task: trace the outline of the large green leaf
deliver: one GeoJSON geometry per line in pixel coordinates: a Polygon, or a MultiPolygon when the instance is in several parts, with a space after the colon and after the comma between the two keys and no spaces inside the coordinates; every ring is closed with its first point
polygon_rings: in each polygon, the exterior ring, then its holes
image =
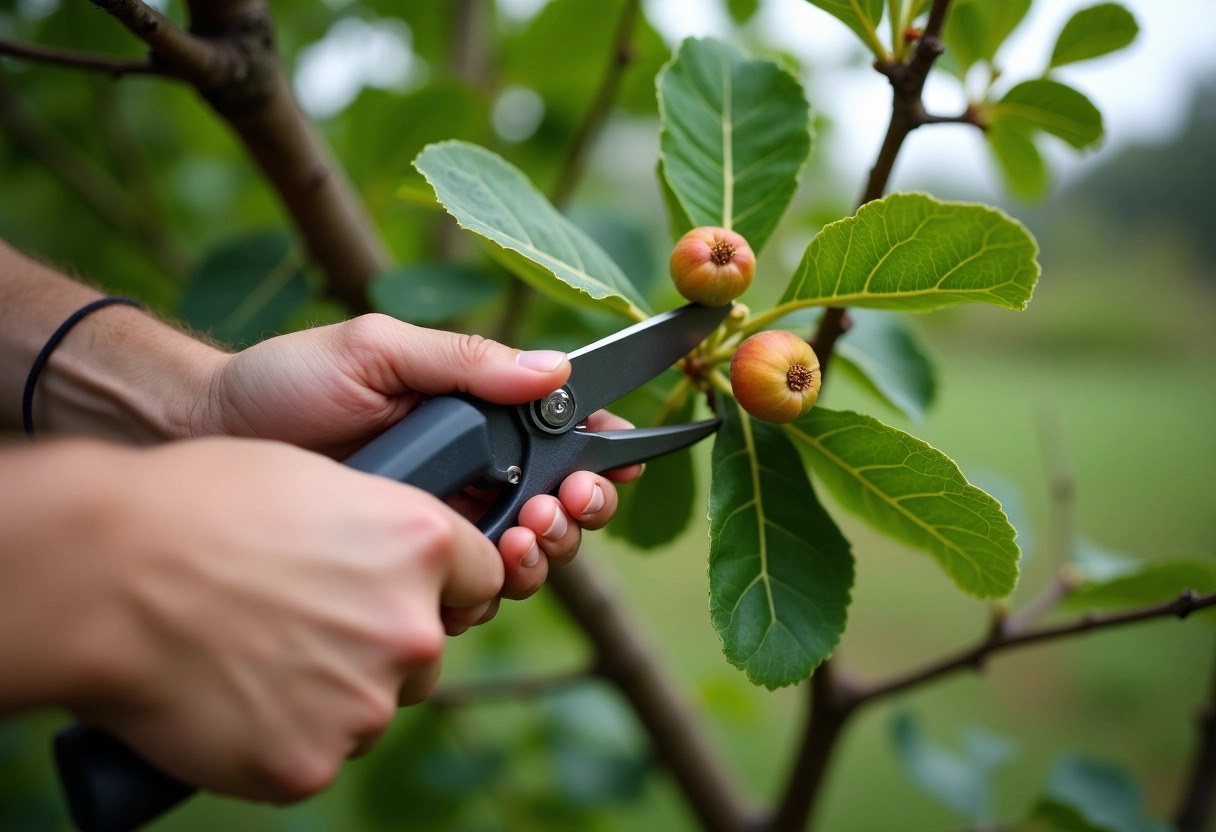
{"type": "Polygon", "coordinates": [[[961,751],[955,751],[939,744],[927,736],[912,712],[900,711],[892,718],[891,736],[898,761],[908,778],[925,792],[971,821],[978,822],[992,819],[994,809],[992,797],[992,774],[1011,759],[1012,741],[974,727],[964,734],[961,751]]]}
{"type": "Polygon", "coordinates": [[[976,301],[1017,309],[1026,307],[1040,272],[1037,243],[1023,225],[997,209],[978,204],[943,202],[922,193],[894,194],[862,206],[855,216],[825,226],[810,244],[782,299],[782,304],[856,306],[914,311],[976,301]]]}
{"type": "Polygon", "coordinates": [[[962,76],[975,63],[981,61],[992,63],[1001,45],[1027,13],[1032,0],[963,0],[952,5],[948,14],[943,34],[951,66],[962,76]]]}
{"type": "Polygon", "coordinates": [[[818,408],[783,428],[803,449],[813,471],[847,509],[854,511],[880,530],[933,556],[961,589],[978,597],[1002,597],[1012,592],[1018,576],[1019,549],[1014,540],[1017,535],[997,501],[967,481],[953,461],[924,442],[866,415],[818,408]]]}
{"type": "Polygon", "coordinates": [[[180,300],[180,314],[191,325],[217,339],[233,345],[250,344],[269,334],[276,334],[286,322],[309,298],[310,292],[305,273],[305,257],[285,231],[266,231],[248,235],[226,243],[210,253],[193,272],[180,300]]]}
{"type": "Polygon", "coordinates": [[[803,680],[832,653],[844,629],[853,578],[853,563],[849,545],[817,500],[798,455],[778,426],[750,418],[733,399],[723,396],[718,412],[723,421],[713,449],[709,511],[710,523],[710,553],[709,568],[711,616],[729,662],[744,670],[752,681],[771,689],[803,680]]]}
{"type": "Polygon", "coordinates": [[[993,124],[1009,122],[1016,127],[1038,129],[1056,136],[1078,149],[1083,149],[1100,141],[1104,131],[1101,113],[1083,94],[1071,87],[1050,79],[1034,79],[1019,84],[1008,91],[1001,101],[986,108],[985,117],[993,124]]]}
{"type": "Polygon", "coordinates": [[[882,19],[884,0],[808,0],[814,5],[822,9],[843,22],[856,33],[877,58],[885,55],[885,50],[878,38],[876,31],[882,19]]]}
{"type": "Polygon", "coordinates": [[[1043,158],[1033,140],[1032,130],[1020,128],[1007,120],[997,120],[986,127],[984,135],[1007,185],[1012,193],[1027,200],[1041,197],[1048,185],[1048,174],[1043,158]]]}
{"type": "Polygon", "coordinates": [[[1019,830],[1052,830],[1056,832],[1167,832],[1174,828],[1145,814],[1144,800],[1139,786],[1121,769],[1109,763],[1075,755],[1067,755],[1060,758],[1050,774],[1045,794],[1036,805],[1028,822],[1018,826],[1019,830]]]}
{"type": "Polygon", "coordinates": [[[1118,3],[1102,3],[1074,13],[1060,33],[1053,50],[1050,63],[1051,68],[1104,55],[1128,46],[1138,34],[1139,27],[1132,13],[1118,3]]]}
{"type": "Polygon", "coordinates": [[[658,77],[661,124],[660,141],[660,171],[669,189],[669,206],[684,215],[673,227],[718,226],[734,230],[745,237],[757,254],[767,242],[789,202],[811,147],[809,109],[803,89],[795,77],[771,61],[750,59],[732,47],[711,39],[688,39],[658,77]]]}
{"type": "Polygon", "coordinates": [[[837,342],[835,356],[836,366],[853,375],[882,400],[915,420],[923,419],[936,394],[936,372],[933,364],[917,336],[900,315],[877,310],[854,309],[849,314],[851,325],[845,335],[837,342]]]}
{"type": "Polygon", "coordinates": [[[497,244],[491,251],[521,278],[562,303],[623,312],[638,319],[646,317],[645,304],[635,288],[605,252],[547,201],[522,172],[485,148],[463,142],[451,141],[428,145],[413,163],[435,190],[437,198],[460,225],[497,244]]]}
{"type": "MultiPolygon", "coordinates": [[[[647,463],[644,475],[634,483],[619,486],[620,502],[612,521],[607,528],[611,534],[622,537],[639,548],[650,549],[669,543],[686,528],[692,514],[696,488],[692,450],[687,448],[652,459],[647,463]]],[[[655,425],[686,423],[692,419],[695,397],[689,394],[679,405],[660,415],[655,425]]]]}

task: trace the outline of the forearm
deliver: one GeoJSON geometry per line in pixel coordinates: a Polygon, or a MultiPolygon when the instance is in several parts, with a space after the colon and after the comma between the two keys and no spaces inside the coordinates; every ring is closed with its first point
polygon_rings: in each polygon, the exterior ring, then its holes
{"type": "Polygon", "coordinates": [[[116,616],[117,579],[124,573],[122,559],[128,555],[121,489],[114,487],[126,479],[126,467],[132,464],[137,453],[93,442],[75,441],[36,446],[0,448],[0,577],[0,714],[27,707],[51,705],[73,706],[97,696],[109,680],[118,680],[131,656],[129,634],[120,633],[121,621],[116,616]]]}
{"type": "MultiPolygon", "coordinates": [[[[117,305],[97,310],[76,325],[53,352],[38,381],[33,404],[34,425],[39,434],[84,434],[143,443],[190,435],[199,409],[208,406],[208,385],[222,353],[132,307],[117,305]]],[[[25,257],[0,241],[0,431],[21,429],[21,399],[29,370],[43,345],[60,324],[79,308],[102,294],[25,257]]]]}

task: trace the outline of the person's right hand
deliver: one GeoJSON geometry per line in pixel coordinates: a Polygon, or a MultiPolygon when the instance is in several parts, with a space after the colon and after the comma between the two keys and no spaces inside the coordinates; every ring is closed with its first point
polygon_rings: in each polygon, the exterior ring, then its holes
{"type": "MultiPolygon", "coordinates": [[[[440,606],[463,611],[465,622],[491,616],[503,582],[503,564],[494,545],[444,503],[417,489],[343,467],[338,463],[286,445],[258,440],[208,439],[176,443],[149,451],[115,451],[122,487],[103,531],[89,542],[114,555],[106,568],[88,569],[102,611],[92,632],[93,664],[102,683],[70,705],[84,720],[111,731],[152,763],[183,781],[215,792],[282,802],[307,796],[331,782],[344,758],[367,750],[387,727],[398,706],[425,699],[435,684],[445,638],[440,606]]],[[[81,550],[81,561],[98,555],[81,550]]]]}

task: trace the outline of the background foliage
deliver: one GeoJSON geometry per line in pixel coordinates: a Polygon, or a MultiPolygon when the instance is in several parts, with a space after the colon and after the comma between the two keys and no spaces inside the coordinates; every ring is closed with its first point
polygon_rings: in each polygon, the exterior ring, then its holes
{"type": "MultiPolygon", "coordinates": [[[[915,320],[916,347],[892,349],[877,317],[866,338],[846,338],[822,407],[870,412],[944,450],[1009,511],[1023,552],[1023,576],[1014,604],[1042,586],[1079,536],[1080,606],[1146,601],[1147,580],[1123,596],[1117,579],[1189,567],[1160,564],[1188,554],[1202,582],[1216,529],[1211,511],[1215,354],[1209,184],[1215,176],[1216,87],[1196,90],[1190,124],[1165,146],[1126,149],[1066,188],[1054,186],[1042,150],[1050,136],[1080,149],[1096,144],[1102,123],[1061,84],[1070,63],[1120,40],[1095,45],[1065,28],[1048,61],[1049,73],[983,95],[994,160],[1020,197],[1050,195],[1047,201],[1006,205],[1037,234],[1046,271],[1026,315],[976,307],[935,312],[915,320]],[[1072,528],[1059,529],[1050,489],[1064,475],[1076,484],[1072,528]],[[915,368],[886,377],[865,367],[891,365],[883,350],[915,368]]],[[[152,78],[123,80],[0,59],[0,235],[23,248],[151,304],[234,345],[342,316],[307,265],[271,192],[223,125],[187,90],[152,78]]],[[[318,122],[363,197],[399,266],[376,280],[372,296],[379,307],[419,323],[499,334],[521,346],[574,347],[619,326],[618,319],[537,299],[502,332],[493,332],[513,289],[499,265],[452,227],[411,162],[429,142],[457,138],[490,147],[550,195],[608,62],[622,1],[555,0],[522,19],[485,4],[291,1],[274,4],[280,48],[300,80],[321,46],[346,36],[370,51],[380,31],[407,40],[413,56],[406,80],[318,109],[318,122]],[[452,45],[477,37],[472,57],[452,45]]],[[[967,822],[1028,817],[1044,828],[1150,829],[1171,811],[1194,736],[1187,716],[1202,700],[1213,649],[1210,627],[1165,621],[996,659],[981,677],[959,676],[863,715],[845,738],[819,818],[824,829],[938,829],[967,822]],[[1099,815],[1114,803],[1125,806],[1114,821],[1099,815]]],[[[204,797],[157,825],[158,830],[210,829],[221,823],[287,830],[338,828],[683,828],[691,821],[622,702],[606,686],[570,681],[532,700],[417,709],[404,713],[382,749],[349,767],[335,788],[302,806],[274,811],[204,797]]],[[[610,563],[629,603],[696,700],[747,790],[766,798],[779,787],[803,699],[793,690],[764,691],[725,663],[707,606],[706,523],[698,509],[674,543],[644,554],[621,541],[629,532],[600,535],[586,555],[610,563]]],[[[567,212],[575,225],[607,251],[640,294],[631,304],[661,310],[678,302],[664,274],[670,200],[654,183],[656,164],[678,177],[679,143],[658,134],[655,77],[674,51],[641,15],[614,114],[567,212]]],[[[856,556],[849,621],[839,652],[863,673],[877,675],[955,647],[985,626],[987,605],[959,594],[932,563],[849,518],[825,495],[856,556]]],[[[447,680],[566,672],[587,662],[585,646],[548,598],[506,608],[494,624],[451,643],[447,680]]],[[[755,232],[765,241],[753,306],[778,300],[812,232],[851,212],[858,181],[836,189],[830,159],[814,152],[784,220],[755,232]]],[[[0,827],[57,828],[64,822],[50,782],[46,740],[58,719],[41,714],[0,730],[0,827]]],[[[0,36],[135,57],[141,44],[82,0],[20,2],[0,1],[0,36]]],[[[1013,29],[1028,3],[962,1],[946,32],[946,68],[964,76],[998,49],[966,31],[1013,29]]],[[[755,4],[730,2],[737,48],[773,55],[754,22],[755,4]]],[[[668,481],[654,464],[617,522],[651,529],[641,491],[668,481]]],[[[710,469],[709,447],[664,463],[710,469]]],[[[849,112],[816,112],[818,132],[827,136],[849,112]]],[[[822,68],[774,55],[807,79],[822,68]]],[[[684,205],[684,219],[697,224],[711,206],[684,205]]],[[[1168,599],[1180,579],[1166,575],[1158,597],[1168,599]]]]}

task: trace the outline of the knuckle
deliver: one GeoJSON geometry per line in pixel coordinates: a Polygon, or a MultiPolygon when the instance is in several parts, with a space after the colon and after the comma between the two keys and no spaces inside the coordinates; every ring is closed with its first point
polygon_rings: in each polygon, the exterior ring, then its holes
{"type": "Polygon", "coordinates": [[[395,629],[389,639],[389,651],[394,661],[399,667],[411,668],[431,664],[440,660],[445,646],[443,625],[438,616],[424,616],[418,615],[401,622],[395,629]]]}
{"type": "Polygon", "coordinates": [[[476,365],[489,361],[499,346],[496,342],[475,334],[463,334],[457,342],[457,348],[461,356],[471,365],[476,365]]]}
{"type": "Polygon", "coordinates": [[[340,336],[343,347],[347,352],[357,355],[374,349],[375,345],[382,343],[385,336],[392,327],[401,323],[383,313],[366,313],[340,324],[340,336]]]}
{"type": "Polygon", "coordinates": [[[431,568],[441,568],[450,558],[457,539],[456,529],[451,518],[436,510],[415,512],[408,522],[408,533],[416,556],[421,559],[424,565],[431,568]]]}
{"type": "Polygon", "coordinates": [[[260,767],[262,777],[266,781],[275,802],[290,803],[305,799],[323,790],[336,778],[342,761],[334,755],[296,752],[298,753],[277,755],[274,760],[265,760],[260,767]]]}
{"type": "Polygon", "coordinates": [[[364,697],[361,706],[360,711],[353,726],[353,733],[358,737],[374,736],[380,734],[388,729],[396,715],[397,705],[395,690],[390,696],[388,692],[376,691],[364,697]]]}

